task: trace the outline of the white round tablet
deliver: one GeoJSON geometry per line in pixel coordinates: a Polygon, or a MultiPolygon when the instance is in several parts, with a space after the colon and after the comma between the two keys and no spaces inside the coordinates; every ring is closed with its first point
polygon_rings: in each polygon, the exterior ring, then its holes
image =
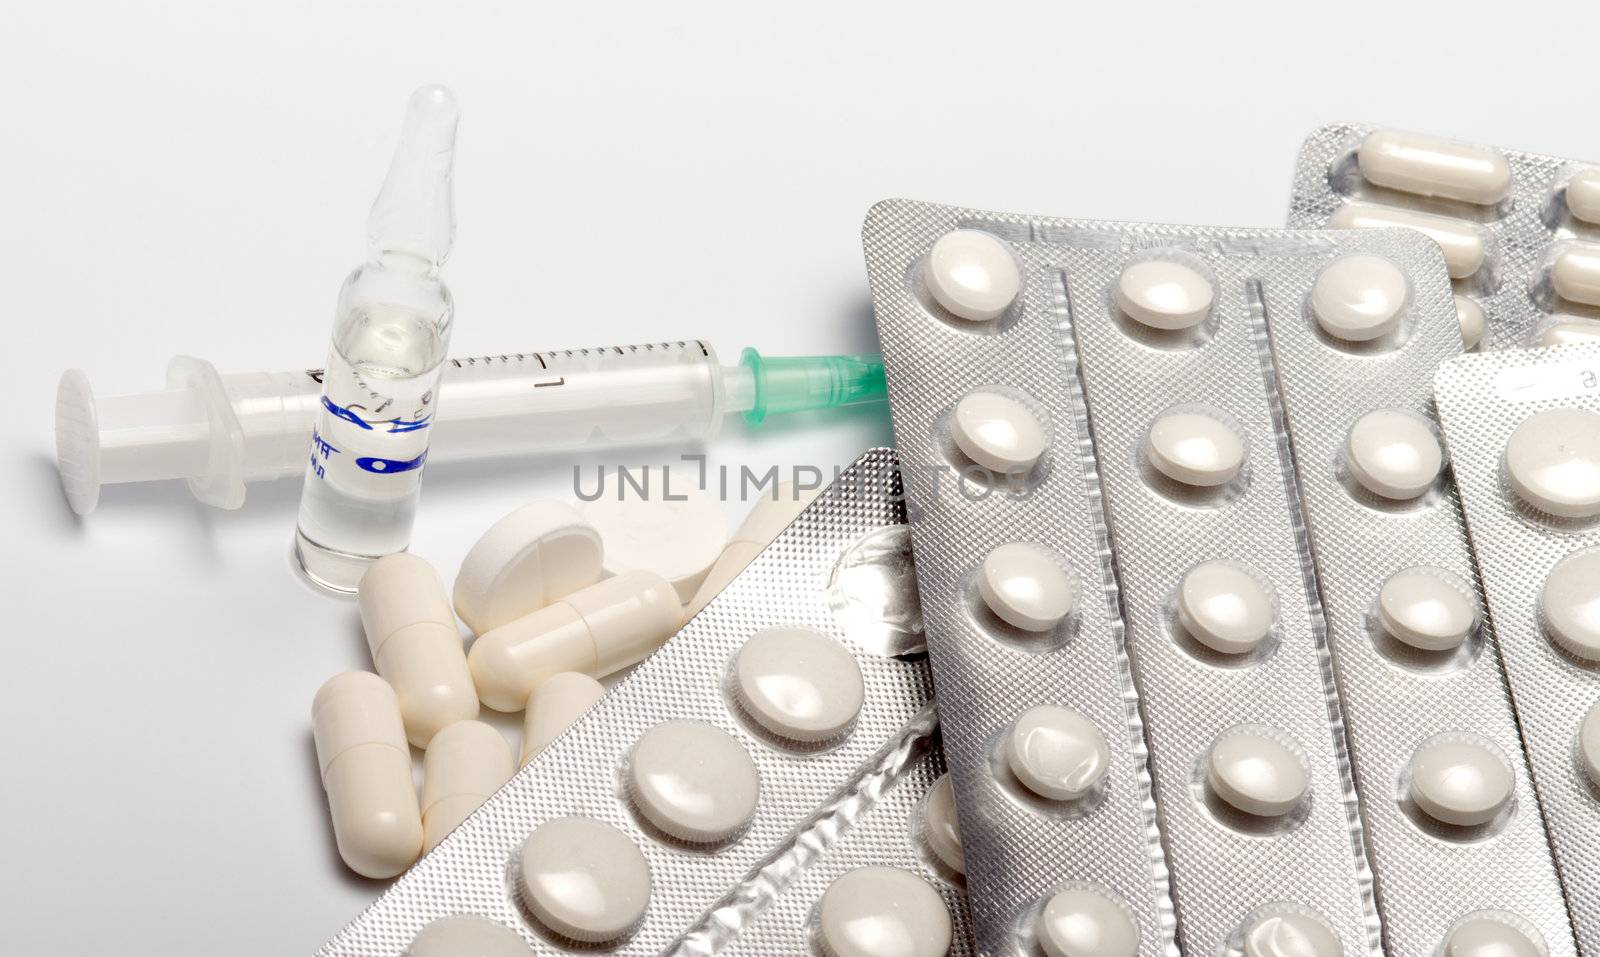
{"type": "Polygon", "coordinates": [[[1055,628],[1075,609],[1078,587],[1077,578],[1041,547],[1026,543],[1010,543],[993,549],[985,559],[977,577],[978,590],[985,604],[995,615],[1010,625],[1030,632],[1044,632],[1055,628]]]}
{"type": "Polygon", "coordinates": [[[1456,293],[1454,301],[1464,351],[1472,351],[1478,347],[1486,330],[1487,320],[1485,311],[1479,303],[1468,297],[1456,293]]]}
{"type": "Polygon", "coordinates": [[[723,730],[701,721],[674,720],[655,725],[641,735],[631,751],[627,769],[628,792],[637,809],[650,823],[672,837],[692,843],[708,843],[726,840],[740,830],[755,812],[760,788],[757,768],[746,749],[723,730]]]}
{"type": "Polygon", "coordinates": [[[1557,517],[1580,519],[1600,516],[1600,414],[1582,409],[1558,408],[1537,412],[1520,423],[1507,441],[1504,460],[1507,480],[1513,491],[1529,506],[1557,517]]]}
{"type": "Polygon", "coordinates": [[[452,594],[455,610],[476,636],[542,608],[599,580],[602,573],[602,547],[600,534],[586,522],[575,508],[559,502],[539,502],[519,508],[493,524],[467,552],[456,577],[452,594]]]}
{"type": "Polygon", "coordinates": [[[1176,611],[1179,624],[1190,637],[1206,647],[1223,654],[1245,654],[1257,648],[1270,634],[1276,614],[1272,597],[1257,576],[1229,561],[1210,561],[1194,567],[1185,574],[1178,591],[1176,611]]]}
{"type": "Polygon", "coordinates": [[[645,913],[651,893],[651,876],[647,862],[634,842],[614,826],[587,818],[569,817],[553,819],[537,826],[524,843],[519,856],[518,886],[522,901],[537,920],[560,935],[586,944],[617,939],[635,926],[645,913]]]}
{"type": "Polygon", "coordinates": [[[1514,777],[1504,758],[1484,742],[1455,735],[1442,735],[1424,742],[1413,754],[1408,765],[1411,798],[1422,811],[1442,823],[1459,826],[1478,826],[1493,820],[1513,797],[1514,777]]]}
{"type": "Polygon", "coordinates": [[[1342,945],[1332,928],[1322,919],[1309,914],[1297,912],[1280,912],[1258,918],[1244,931],[1243,950],[1245,957],[1339,957],[1342,953],[1342,945]]]}
{"type": "Polygon", "coordinates": [[[923,832],[927,843],[934,856],[947,867],[959,873],[965,873],[964,857],[961,844],[960,831],[953,791],[953,783],[948,773],[941,776],[930,790],[923,802],[923,832]]]}
{"type": "Polygon", "coordinates": [[[1309,772],[1304,759],[1281,732],[1261,726],[1241,726],[1222,733],[1211,745],[1206,762],[1206,780],[1212,792],[1237,810],[1260,817],[1279,817],[1289,813],[1302,802],[1309,790],[1309,772]]]}
{"type": "Polygon", "coordinates": [[[1039,796],[1056,801],[1076,800],[1086,795],[1102,781],[1108,769],[1110,758],[1108,746],[1100,730],[1084,715],[1072,709],[1054,705],[1040,705],[1027,710],[1014,722],[1005,746],[1008,767],[1023,785],[1039,796]]]}
{"type": "Polygon", "coordinates": [[[1570,554],[1557,563],[1546,580],[1540,594],[1540,610],[1547,633],[1551,640],[1570,654],[1585,661],[1600,661],[1600,547],[1570,554]]]}
{"type": "Polygon", "coordinates": [[[422,928],[413,939],[406,952],[406,957],[531,957],[533,951],[515,931],[486,918],[470,915],[459,915],[434,920],[422,928]]]}
{"type": "Polygon", "coordinates": [[[951,421],[952,438],[959,449],[970,460],[991,471],[1006,474],[1026,473],[1033,467],[1046,448],[1047,437],[1038,419],[1028,407],[1015,399],[989,392],[973,392],[959,401],[951,421]]]}
{"type": "Polygon", "coordinates": [[[1075,886],[1061,891],[1050,898],[1040,914],[1035,929],[1039,945],[1048,957],[1134,957],[1137,953],[1140,933],[1126,906],[1107,891],[1075,886]]]}
{"type": "Polygon", "coordinates": [[[720,505],[697,487],[692,470],[656,468],[640,469],[618,468],[604,472],[594,500],[579,503],[580,516],[598,532],[603,545],[603,571],[612,576],[632,571],[649,571],[672,583],[682,602],[689,601],[727,543],[726,522],[720,505]]]}
{"type": "Polygon", "coordinates": [[[1592,784],[1600,788],[1600,702],[1590,707],[1578,728],[1578,747],[1581,763],[1592,784]]]}
{"type": "Polygon", "coordinates": [[[1377,613],[1384,630],[1402,643],[1424,651],[1446,651],[1460,646],[1477,626],[1479,611],[1470,586],[1457,575],[1444,569],[1428,566],[1416,566],[1395,572],[1381,586],[1377,602],[1377,613]]]}
{"type": "Polygon", "coordinates": [[[1457,924],[1447,937],[1443,957],[1546,957],[1546,951],[1537,944],[1522,930],[1505,921],[1486,916],[1470,917],[1457,924]]]}
{"type": "Polygon", "coordinates": [[[1119,276],[1116,287],[1116,303],[1127,317],[1152,328],[1170,331],[1190,328],[1203,322],[1209,314],[1214,298],[1214,288],[1207,278],[1190,267],[1172,261],[1146,260],[1128,265],[1119,276]]]}
{"type": "Polygon", "coordinates": [[[1311,296],[1312,311],[1321,329],[1331,337],[1349,342],[1365,342],[1390,334],[1399,326],[1409,295],[1407,280],[1399,268],[1389,259],[1373,255],[1353,255],[1338,259],[1323,270],[1314,283],[1311,296]]]}
{"type": "Polygon", "coordinates": [[[843,733],[857,716],[864,702],[864,680],[854,656],[839,642],[814,630],[796,627],[780,627],[763,630],[750,637],[738,653],[734,664],[735,694],[744,711],[765,730],[781,738],[808,743],[826,740],[843,733]]]}
{"type": "Polygon", "coordinates": [[[923,879],[901,868],[870,866],[849,871],[832,882],[823,895],[818,910],[818,936],[827,957],[945,957],[952,945],[953,929],[949,913],[939,894],[923,879]]]}
{"type": "Polygon", "coordinates": [[[1144,450],[1152,466],[1169,479],[1190,486],[1210,488],[1227,484],[1238,475],[1244,463],[1245,449],[1243,440],[1233,428],[1213,416],[1196,412],[1170,412],[1156,419],[1146,435],[1144,450]]]}
{"type": "Polygon", "coordinates": [[[980,230],[962,229],[947,233],[937,240],[929,254],[925,274],[926,288],[938,304],[961,319],[977,322],[991,321],[1004,313],[1021,291],[1021,276],[1016,261],[1008,247],[992,234],[980,230]]]}
{"type": "Polygon", "coordinates": [[[1434,432],[1419,420],[1405,413],[1389,410],[1377,410],[1364,415],[1352,425],[1345,446],[1346,462],[1353,478],[1368,491],[1383,498],[1402,501],[1416,498],[1428,490],[1437,479],[1443,465],[1443,454],[1434,432]]]}

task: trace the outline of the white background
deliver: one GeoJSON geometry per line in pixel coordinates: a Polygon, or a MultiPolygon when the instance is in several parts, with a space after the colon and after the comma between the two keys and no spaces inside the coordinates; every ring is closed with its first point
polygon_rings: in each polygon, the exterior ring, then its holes
{"type": "MultiPolygon", "coordinates": [[[[857,231],[870,203],[893,196],[1080,217],[1280,225],[1300,138],[1327,120],[1360,119],[1562,155],[1600,157],[1594,54],[1600,11],[1591,0],[1560,5],[1453,3],[1409,11],[1394,3],[1029,4],[613,4],[213,2],[67,4],[35,0],[0,25],[0,258],[13,385],[4,427],[0,660],[0,952],[8,954],[308,954],[383,889],[343,870],[332,844],[309,736],[309,701],[335,671],[369,666],[352,604],[317,594],[292,574],[288,550],[299,481],[252,487],[243,510],[223,513],[195,504],[180,484],[112,488],[86,520],[73,517],[57,489],[52,446],[54,389],[61,370],[80,366],[105,395],[158,387],[173,353],[198,354],[225,371],[293,369],[322,364],[339,281],[364,255],[364,216],[385,171],[408,92],[427,80],[452,85],[463,106],[456,170],[459,240],[445,275],[459,303],[453,355],[702,337],[728,354],[747,344],[775,354],[875,350],[857,231]]],[[[430,467],[412,548],[451,576],[466,548],[492,519],[533,498],[568,495],[572,462],[430,467]]],[[[842,464],[891,437],[881,412],[731,431],[708,450],[714,465],[842,464]]]]}

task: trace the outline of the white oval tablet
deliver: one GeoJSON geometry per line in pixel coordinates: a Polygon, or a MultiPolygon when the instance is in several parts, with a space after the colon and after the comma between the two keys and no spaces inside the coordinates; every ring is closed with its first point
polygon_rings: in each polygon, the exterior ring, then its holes
{"type": "Polygon", "coordinates": [[[406,952],[407,957],[531,957],[533,951],[516,932],[486,918],[470,915],[459,915],[434,920],[422,928],[413,939],[406,952]]]}
{"type": "Polygon", "coordinates": [[[1538,510],[1563,518],[1588,518],[1600,516],[1600,414],[1583,409],[1557,408],[1537,412],[1523,421],[1508,438],[1504,459],[1508,484],[1526,504],[1538,510]]]}
{"type": "Polygon", "coordinates": [[[1600,244],[1573,242],[1565,245],[1559,249],[1551,267],[1550,277],[1552,286],[1558,295],[1569,301],[1590,305],[1600,305],[1600,244]]]}
{"type": "Polygon", "coordinates": [[[1430,566],[1417,566],[1398,571],[1389,577],[1380,588],[1377,604],[1378,617],[1386,632],[1404,644],[1426,651],[1446,651],[1460,646],[1477,626],[1479,610],[1469,585],[1453,572],[1430,566]]]}
{"type": "Polygon", "coordinates": [[[1243,951],[1246,957],[1339,957],[1342,953],[1342,945],[1331,927],[1321,918],[1298,912],[1284,912],[1264,916],[1254,921],[1244,932],[1243,951]]]}
{"type": "Polygon", "coordinates": [[[644,915],[652,891],[649,865],[634,842],[614,826],[587,818],[569,817],[553,819],[540,825],[527,838],[520,851],[518,881],[520,898],[537,920],[560,935],[585,944],[616,940],[636,925],[644,915]]]}
{"type": "Polygon", "coordinates": [[[1503,757],[1482,742],[1453,735],[1444,735],[1425,742],[1415,750],[1409,762],[1410,796],[1419,809],[1440,822],[1458,826],[1478,826],[1493,820],[1513,797],[1514,778],[1503,757]]]}
{"type": "Polygon", "coordinates": [[[1579,727],[1577,744],[1581,763],[1592,784],[1600,788],[1600,703],[1590,707],[1579,727]]]}
{"type": "Polygon", "coordinates": [[[1434,136],[1391,130],[1378,130],[1367,135],[1357,152],[1358,166],[1365,179],[1375,185],[1423,196],[1453,199],[1480,205],[1496,205],[1505,198],[1511,183],[1511,169],[1504,154],[1493,148],[1466,144],[1434,136]]]}
{"type": "Polygon", "coordinates": [[[1059,891],[1047,902],[1036,923],[1035,931],[1040,947],[1048,957],[1135,957],[1141,935],[1126,906],[1105,891],[1078,887],[1059,891]]]}
{"type": "Polygon", "coordinates": [[[765,730],[782,738],[808,743],[830,739],[844,732],[856,718],[864,702],[864,685],[860,668],[851,652],[834,639],[815,631],[795,626],[765,629],[749,638],[737,654],[734,669],[736,697],[745,712],[765,730]]]}
{"type": "Polygon", "coordinates": [[[1196,270],[1176,262],[1157,260],[1147,260],[1130,264],[1121,272],[1116,287],[1116,302],[1121,311],[1131,319],[1155,329],[1171,331],[1191,328],[1203,322],[1209,314],[1214,300],[1215,292],[1211,282],[1196,270]]]}
{"type": "Polygon", "coordinates": [[[1414,417],[1398,411],[1378,410],[1363,415],[1351,428],[1345,444],[1345,460],[1353,478],[1368,491],[1383,498],[1400,501],[1414,499],[1428,490],[1437,479],[1443,465],[1443,452],[1433,431],[1414,417]]]}
{"type": "Polygon", "coordinates": [[[1543,347],[1600,341],[1600,322],[1582,318],[1561,318],[1544,329],[1539,338],[1538,345],[1543,347]]]}
{"type": "Polygon", "coordinates": [[[1390,334],[1399,326],[1409,295],[1407,278],[1391,260],[1376,255],[1351,255],[1337,260],[1324,269],[1315,281],[1311,296],[1312,312],[1323,331],[1334,338],[1350,342],[1365,342],[1390,334]]]}
{"type": "Polygon", "coordinates": [[[1225,732],[1214,741],[1209,751],[1206,764],[1207,783],[1214,794],[1239,811],[1262,817],[1277,817],[1287,814],[1300,804],[1308,792],[1310,784],[1309,773],[1304,760],[1280,731],[1259,726],[1241,726],[1225,732]]]}
{"type": "Polygon", "coordinates": [[[947,867],[959,873],[965,873],[964,857],[961,844],[960,831],[953,791],[953,783],[947,772],[939,778],[928,793],[923,803],[923,832],[927,843],[934,856],[947,867]]]}
{"type": "Polygon", "coordinates": [[[1099,729],[1084,715],[1072,709],[1055,705],[1039,705],[1026,711],[1014,722],[1005,746],[1008,767],[1023,785],[1039,796],[1056,801],[1076,800],[1086,795],[1104,779],[1110,760],[1108,745],[1099,729]]]}
{"type": "Polygon", "coordinates": [[[759,795],[759,774],[746,748],[721,729],[700,721],[672,720],[654,726],[642,734],[632,749],[627,768],[628,793],[641,814],[652,824],[670,836],[692,843],[710,843],[726,840],[744,827],[754,813],[759,795]]]}
{"type": "Polygon", "coordinates": [[[1446,940],[1443,957],[1546,957],[1546,951],[1533,941],[1520,929],[1504,921],[1486,917],[1472,917],[1457,924],[1446,940]]]}
{"type": "Polygon", "coordinates": [[[978,590],[985,604],[998,617],[1010,625],[1027,631],[1044,632],[1055,628],[1075,609],[1078,585],[1076,577],[1041,547],[1026,543],[1010,543],[994,548],[985,559],[977,577],[978,590]]]}
{"type": "Polygon", "coordinates": [[[693,470],[656,468],[640,469],[619,468],[605,472],[596,500],[579,503],[580,516],[597,531],[602,541],[604,572],[613,576],[633,571],[649,571],[671,582],[681,602],[688,602],[726,545],[727,527],[720,505],[696,487],[693,470]]]}
{"type": "Polygon", "coordinates": [[[819,940],[827,957],[945,957],[952,945],[953,929],[949,913],[939,894],[926,881],[903,869],[880,866],[868,866],[849,871],[832,882],[821,898],[818,910],[819,940]]]}
{"type": "Polygon", "coordinates": [[[1152,466],[1164,476],[1182,484],[1204,488],[1211,488],[1227,484],[1238,475],[1244,463],[1245,449],[1242,438],[1226,423],[1210,415],[1197,412],[1169,412],[1156,419],[1146,435],[1144,450],[1152,466]]]}
{"type": "Polygon", "coordinates": [[[1555,565],[1545,582],[1540,594],[1540,612],[1549,638],[1570,654],[1585,661],[1600,661],[1600,549],[1590,549],[1568,555],[1555,565]]]}
{"type": "Polygon", "coordinates": [[[980,230],[962,229],[947,233],[937,240],[929,254],[925,274],[925,285],[937,303],[959,318],[977,322],[991,321],[1004,313],[1021,291],[1021,275],[1015,260],[1006,244],[991,234],[980,230]]]}
{"type": "Polygon", "coordinates": [[[1006,474],[1024,473],[1031,470],[1046,448],[1047,437],[1038,419],[1025,404],[993,392],[972,392],[959,401],[951,420],[952,437],[959,450],[970,460],[991,471],[1006,474]]]}
{"type": "Polygon", "coordinates": [[[540,502],[519,508],[493,524],[467,552],[455,579],[452,598],[455,610],[476,636],[536,611],[599,580],[602,573],[602,538],[572,506],[556,502],[540,502]]]}
{"type": "Polygon", "coordinates": [[[1466,296],[1455,294],[1453,298],[1463,344],[1463,351],[1472,351],[1478,347],[1486,330],[1487,320],[1485,311],[1477,301],[1466,296]]]}
{"type": "Polygon", "coordinates": [[[1441,247],[1448,274],[1453,280],[1471,276],[1481,268],[1488,254],[1483,238],[1472,224],[1454,218],[1361,202],[1351,202],[1342,206],[1329,218],[1328,227],[1337,229],[1360,228],[1410,228],[1425,233],[1441,247]]]}
{"type": "Polygon", "coordinates": [[[1176,609],[1179,625],[1196,641],[1210,649],[1225,654],[1243,654],[1254,650],[1268,637],[1275,622],[1275,610],[1271,595],[1257,577],[1234,563],[1223,561],[1210,561],[1194,567],[1185,574],[1178,591],[1176,609]]]}
{"type": "Polygon", "coordinates": [[[1600,224],[1600,167],[1589,167],[1576,172],[1567,184],[1565,193],[1567,208],[1573,217],[1591,224],[1600,224]]]}

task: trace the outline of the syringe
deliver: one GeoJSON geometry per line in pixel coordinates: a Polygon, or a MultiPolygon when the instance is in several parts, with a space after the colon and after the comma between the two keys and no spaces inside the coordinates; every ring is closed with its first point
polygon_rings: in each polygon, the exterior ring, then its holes
{"type": "MultiPolygon", "coordinates": [[[[831,408],[885,398],[883,369],[880,356],[765,357],[745,348],[738,365],[722,366],[709,344],[689,341],[449,359],[445,365],[428,461],[456,461],[517,454],[583,451],[708,440],[719,432],[724,415],[740,413],[754,425],[772,413],[831,408]]],[[[222,375],[206,360],[177,355],[170,364],[164,391],[95,398],[86,373],[75,368],[64,373],[58,386],[56,416],[58,468],[69,505],[80,515],[95,509],[101,485],[182,478],[200,502],[229,510],[244,502],[246,483],[299,474],[305,471],[321,388],[321,370],[222,375]]],[[[357,410],[367,421],[384,428],[383,410],[357,410]]]]}

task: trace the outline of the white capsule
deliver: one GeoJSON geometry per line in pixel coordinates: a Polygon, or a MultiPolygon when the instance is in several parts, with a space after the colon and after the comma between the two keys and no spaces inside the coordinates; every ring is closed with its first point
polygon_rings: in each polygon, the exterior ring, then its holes
{"type": "Polygon", "coordinates": [[[1539,599],[1541,616],[1549,638],[1568,653],[1587,662],[1600,661],[1600,549],[1589,549],[1570,554],[1559,561],[1551,571],[1542,588],[1539,599]]]}
{"type": "Polygon", "coordinates": [[[965,873],[965,868],[952,781],[948,773],[941,776],[929,791],[923,803],[923,832],[927,843],[936,858],[947,867],[959,873],[965,873]]]}
{"type": "Polygon", "coordinates": [[[1575,173],[1569,181],[1566,188],[1566,206],[1573,217],[1591,224],[1600,224],[1600,167],[1587,167],[1575,173]]]}
{"type": "Polygon", "coordinates": [[[478,699],[452,609],[439,576],[426,561],[406,552],[381,557],[367,569],[358,586],[358,605],[375,668],[397,693],[411,744],[424,749],[438,730],[458,721],[476,718],[479,712],[478,699]]]}
{"type": "Polygon", "coordinates": [[[788,740],[812,744],[842,735],[856,718],[864,702],[865,688],[860,668],[851,652],[837,641],[814,630],[797,627],[776,627],[757,632],[739,649],[734,666],[734,694],[743,711],[769,733],[788,740]]]}
{"type": "Polygon", "coordinates": [[[1043,548],[1027,543],[1011,543],[994,548],[984,560],[977,577],[978,590],[985,604],[998,617],[1010,625],[1027,631],[1042,632],[1056,628],[1076,607],[1078,580],[1043,548]]]}
{"type": "Polygon", "coordinates": [[[1151,465],[1159,472],[1175,482],[1201,488],[1212,488],[1230,483],[1239,473],[1246,457],[1243,439],[1229,425],[1210,415],[1196,412],[1171,412],[1161,416],[1151,426],[1145,438],[1144,450],[1151,465]]]}
{"type": "Polygon", "coordinates": [[[1364,415],[1351,427],[1345,446],[1345,461],[1353,478],[1368,491],[1383,498],[1400,501],[1414,499],[1428,490],[1437,479],[1443,466],[1443,452],[1433,431],[1417,419],[1405,413],[1389,410],[1377,410],[1364,415]]]}
{"type": "Polygon", "coordinates": [[[539,609],[599,580],[602,573],[602,548],[600,536],[572,506],[556,502],[540,502],[521,507],[493,524],[467,552],[456,577],[452,594],[455,611],[477,636],[539,609]]]}
{"type": "Polygon", "coordinates": [[[1409,295],[1407,278],[1391,260],[1376,255],[1353,255],[1338,259],[1323,270],[1314,283],[1311,296],[1312,312],[1323,331],[1333,338],[1349,342],[1365,342],[1390,334],[1399,326],[1409,295]]]}
{"type": "Polygon", "coordinates": [[[552,741],[568,728],[605,694],[605,687],[593,678],[580,672],[559,672],[541,681],[532,692],[526,705],[522,748],[519,766],[525,766],[552,741]]]}
{"type": "Polygon", "coordinates": [[[1520,424],[1507,441],[1504,460],[1508,484],[1525,503],[1538,510],[1563,518],[1591,518],[1600,515],[1600,413],[1575,408],[1556,408],[1535,413],[1520,424]]]}
{"type": "Polygon", "coordinates": [[[412,780],[412,766],[398,700],[393,690],[379,676],[366,672],[345,672],[330,679],[317,691],[312,708],[315,745],[339,853],[351,870],[370,878],[390,878],[404,871],[420,854],[424,837],[419,806],[412,780]]]}
{"type": "Polygon", "coordinates": [[[792,483],[782,483],[771,496],[765,495],[753,506],[716,561],[685,608],[685,619],[694,617],[712,599],[724,589],[783,531],[820,495],[821,489],[800,489],[792,483]]]}
{"type": "Polygon", "coordinates": [[[1584,769],[1591,783],[1600,788],[1600,703],[1590,707],[1579,727],[1578,738],[1579,755],[1584,769]]]}
{"type": "Polygon", "coordinates": [[[1140,933],[1125,904],[1100,889],[1077,887],[1060,891],[1051,897],[1040,914],[1034,929],[1040,946],[1048,957],[1133,957],[1137,954],[1140,933]]]}
{"type": "Polygon", "coordinates": [[[1206,763],[1206,778],[1208,786],[1215,795],[1239,811],[1262,817],[1282,817],[1301,804],[1310,788],[1309,773],[1304,759],[1281,732],[1260,726],[1241,726],[1225,732],[1214,741],[1209,750],[1206,763]]]}
{"type": "Polygon", "coordinates": [[[1283,912],[1263,916],[1254,921],[1244,932],[1243,950],[1245,957],[1339,957],[1343,952],[1341,943],[1332,928],[1321,918],[1298,912],[1283,912]]]}
{"type": "Polygon", "coordinates": [[[1116,287],[1116,301],[1123,314],[1133,320],[1155,329],[1169,331],[1191,328],[1203,322],[1209,315],[1216,294],[1211,282],[1196,270],[1174,261],[1147,260],[1130,264],[1121,272],[1116,287]]]}
{"type": "Polygon", "coordinates": [[[1109,749],[1101,732],[1086,716],[1072,709],[1054,705],[1038,705],[1026,711],[1015,720],[1004,749],[1008,767],[1023,785],[1043,798],[1058,801],[1078,800],[1088,794],[1103,780],[1110,763],[1109,749]]]}
{"type": "Polygon", "coordinates": [[[1513,773],[1503,758],[1483,742],[1454,735],[1443,735],[1425,742],[1416,749],[1409,761],[1410,797],[1420,810],[1439,821],[1454,826],[1478,826],[1493,820],[1512,799],[1514,786],[1513,773]]]}
{"type": "Polygon", "coordinates": [[[1021,276],[1015,260],[1007,246],[992,234],[980,230],[962,229],[946,233],[934,245],[929,254],[925,276],[926,287],[936,302],[958,318],[976,322],[986,322],[996,319],[1008,309],[1021,291],[1021,276]]]}
{"type": "Polygon", "coordinates": [[[1176,611],[1179,624],[1194,640],[1216,652],[1233,655],[1248,653],[1258,647],[1268,637],[1275,622],[1275,609],[1270,593],[1257,577],[1234,563],[1223,561],[1210,561],[1194,567],[1185,573],[1178,591],[1176,611]]]}
{"type": "Polygon", "coordinates": [[[1600,305],[1600,244],[1573,242],[1559,248],[1552,263],[1550,276],[1552,286],[1558,295],[1569,301],[1589,305],[1600,305]]]}
{"type": "Polygon", "coordinates": [[[1470,918],[1459,923],[1452,929],[1445,943],[1443,957],[1547,957],[1547,951],[1530,939],[1524,931],[1503,920],[1480,916],[1470,918]]]}
{"type": "Polygon", "coordinates": [[[702,721],[674,720],[655,725],[642,734],[631,750],[627,771],[628,794],[643,817],[660,830],[677,839],[696,844],[719,842],[730,838],[746,824],[754,814],[760,789],[758,772],[747,750],[723,730],[702,721]]]}
{"type": "Polygon", "coordinates": [[[1365,179],[1375,185],[1423,196],[1446,198],[1482,205],[1496,205],[1505,198],[1511,184],[1511,168],[1504,154],[1492,148],[1469,145],[1441,138],[1392,130],[1381,130],[1368,134],[1357,153],[1358,165],[1365,179]]]}
{"type": "Polygon", "coordinates": [[[458,915],[434,920],[419,931],[405,952],[406,957],[532,957],[533,952],[516,932],[489,919],[472,915],[458,915]]]}
{"type": "Polygon", "coordinates": [[[1045,451],[1048,441],[1038,419],[1028,407],[1015,399],[989,392],[973,392],[959,401],[951,420],[952,438],[960,451],[969,459],[985,469],[1002,474],[1018,474],[1030,471],[1045,451]]]}
{"type": "Polygon", "coordinates": [[[680,603],[691,600],[727,543],[726,521],[720,505],[683,474],[662,467],[631,471],[620,468],[602,476],[596,499],[579,503],[580,516],[599,533],[602,543],[604,572],[616,576],[635,571],[651,572],[670,582],[678,592],[680,603]]]}
{"type": "Polygon", "coordinates": [[[1486,330],[1487,322],[1486,313],[1480,304],[1467,296],[1457,294],[1453,297],[1462,339],[1464,351],[1472,351],[1478,347],[1486,330]]]}
{"type": "Polygon", "coordinates": [[[903,869],[868,865],[848,872],[833,881],[824,893],[818,907],[818,936],[825,957],[946,957],[954,936],[949,912],[940,896],[925,880],[903,869]]]}
{"type": "Polygon", "coordinates": [[[1600,322],[1578,317],[1557,316],[1557,321],[1545,328],[1538,341],[1538,346],[1547,347],[1577,343],[1600,342],[1600,322]]]}
{"type": "Polygon", "coordinates": [[[1486,256],[1486,248],[1482,236],[1471,224],[1447,217],[1366,203],[1351,202],[1341,206],[1329,219],[1329,228],[1409,228],[1424,232],[1441,247],[1449,276],[1455,280],[1474,275],[1482,266],[1486,256]]]}
{"type": "Polygon", "coordinates": [[[569,817],[550,820],[535,828],[523,845],[519,854],[518,890],[522,901],[538,921],[558,934],[580,943],[602,943],[622,936],[643,918],[651,897],[651,876],[648,863],[634,842],[614,826],[588,818],[569,817]]]}
{"type": "Polygon", "coordinates": [[[1386,632],[1404,644],[1426,651],[1447,651],[1460,646],[1477,626],[1478,608],[1469,586],[1455,574],[1444,569],[1426,566],[1417,566],[1400,570],[1389,577],[1380,588],[1377,604],[1378,617],[1386,632]]]}
{"type": "Polygon", "coordinates": [[[513,775],[514,767],[510,749],[497,729],[478,721],[461,721],[441,729],[434,737],[424,756],[421,808],[425,835],[424,852],[430,851],[451,831],[475,811],[513,775]]]}
{"type": "Polygon", "coordinates": [[[548,677],[563,671],[578,671],[598,678],[640,661],[676,632],[681,622],[681,607],[674,587],[658,575],[638,570],[598,582],[547,607],[480,636],[468,653],[468,663],[482,703],[495,710],[513,712],[523,709],[534,689],[548,677]]]}

